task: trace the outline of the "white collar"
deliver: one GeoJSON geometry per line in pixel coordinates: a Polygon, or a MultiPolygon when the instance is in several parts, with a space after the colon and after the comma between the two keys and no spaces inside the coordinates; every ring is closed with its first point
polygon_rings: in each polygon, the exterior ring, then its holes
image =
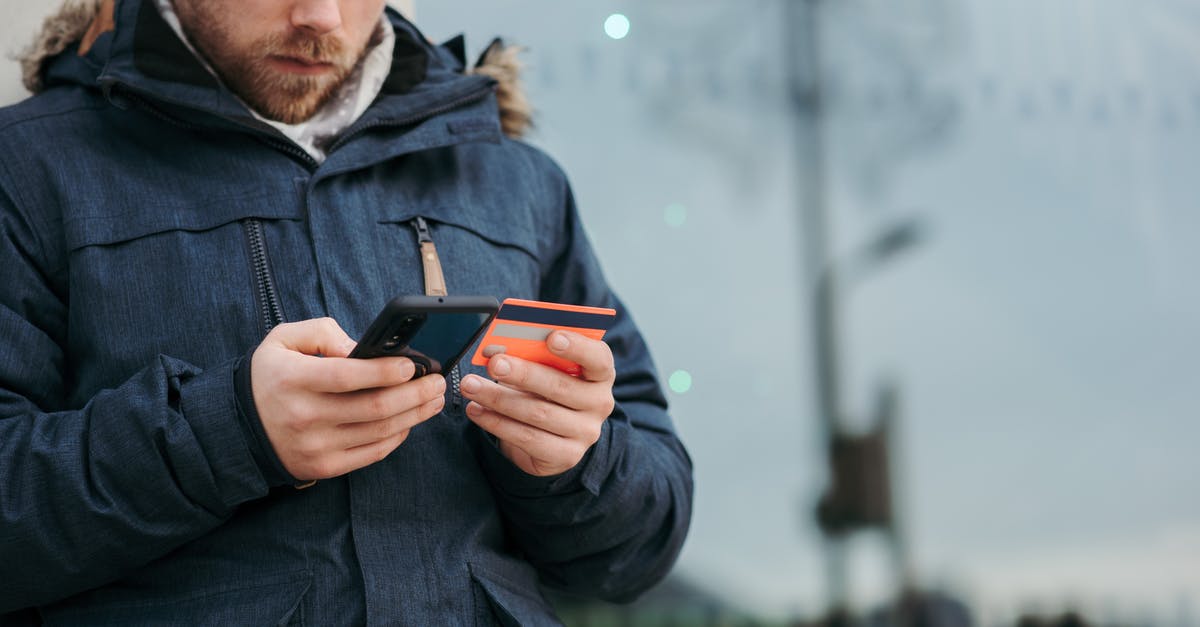
{"type": "MultiPolygon", "coordinates": [[[[382,14],[374,38],[379,42],[367,51],[363,59],[347,78],[335,96],[310,119],[296,124],[289,124],[265,118],[251,107],[246,106],[256,118],[274,127],[303,149],[319,163],[324,161],[327,149],[340,134],[358,120],[378,95],[390,71],[394,52],[395,32],[386,14],[382,14]]],[[[198,54],[183,29],[172,4],[172,0],[156,0],[156,4],[162,16],[193,54],[214,77],[219,77],[202,55],[198,54]]]]}

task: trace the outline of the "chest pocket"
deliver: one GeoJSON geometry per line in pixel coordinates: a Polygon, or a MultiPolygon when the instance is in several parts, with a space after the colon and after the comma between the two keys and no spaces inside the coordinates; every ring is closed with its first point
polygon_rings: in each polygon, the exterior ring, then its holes
{"type": "MultiPolygon", "coordinates": [[[[238,356],[260,339],[263,332],[259,290],[248,238],[247,223],[258,222],[270,254],[295,254],[295,239],[304,237],[300,203],[283,200],[296,198],[296,191],[285,189],[256,190],[248,195],[210,199],[154,199],[139,196],[120,206],[73,208],[64,218],[65,241],[70,251],[70,345],[82,394],[123,380],[161,353],[202,367],[238,356]]],[[[264,264],[282,266],[292,260],[266,259],[264,264]]]]}
{"type": "MultiPolygon", "coordinates": [[[[542,263],[550,242],[545,241],[547,229],[539,226],[531,209],[526,206],[480,206],[468,207],[444,204],[418,205],[394,204],[383,209],[379,221],[383,248],[410,256],[411,262],[420,266],[421,257],[416,219],[423,218],[437,251],[448,293],[463,295],[491,295],[500,300],[507,298],[536,298],[540,283],[542,263]]],[[[396,286],[414,293],[424,292],[425,285],[396,286]]]]}

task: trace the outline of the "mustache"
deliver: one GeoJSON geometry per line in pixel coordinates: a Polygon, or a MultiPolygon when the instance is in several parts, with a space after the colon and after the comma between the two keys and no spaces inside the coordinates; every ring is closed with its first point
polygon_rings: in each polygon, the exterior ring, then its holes
{"type": "Polygon", "coordinates": [[[294,32],[286,35],[278,34],[267,37],[262,43],[261,48],[264,52],[264,56],[281,56],[298,58],[314,62],[341,64],[345,57],[346,47],[345,43],[338,38],[321,36],[315,37],[299,32],[294,32]]]}

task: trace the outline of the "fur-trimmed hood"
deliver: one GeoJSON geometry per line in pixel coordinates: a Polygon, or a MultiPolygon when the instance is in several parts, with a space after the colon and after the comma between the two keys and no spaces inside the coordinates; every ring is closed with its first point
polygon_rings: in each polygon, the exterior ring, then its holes
{"type": "MultiPolygon", "coordinates": [[[[48,61],[78,42],[84,50],[102,33],[111,28],[114,0],[65,0],[59,10],[47,17],[35,39],[17,58],[21,66],[23,85],[34,95],[44,89],[44,74],[48,61]]],[[[523,65],[519,57],[522,47],[510,46],[497,39],[490,44],[473,68],[466,73],[485,75],[497,81],[496,95],[502,127],[505,134],[514,138],[523,136],[532,126],[532,111],[521,84],[520,75],[523,65]]]]}

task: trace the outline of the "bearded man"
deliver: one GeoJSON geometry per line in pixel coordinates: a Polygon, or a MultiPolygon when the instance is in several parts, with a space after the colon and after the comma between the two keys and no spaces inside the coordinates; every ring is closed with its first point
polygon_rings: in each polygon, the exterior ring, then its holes
{"type": "Polygon", "coordinates": [[[508,48],[491,46],[481,66],[467,71],[461,38],[437,47],[379,0],[90,0],[65,5],[22,59],[27,87],[37,95],[0,113],[0,481],[0,622],[65,625],[309,625],[558,624],[542,588],[612,600],[630,600],[666,575],[677,556],[691,519],[691,463],[675,433],[645,342],[600,271],[562,171],[544,154],[516,138],[529,122],[508,48]],[[619,312],[604,341],[559,331],[545,339],[550,353],[581,366],[578,377],[506,354],[493,357],[485,369],[463,364],[463,377],[421,376],[408,358],[350,359],[346,357],[381,306],[395,295],[446,291],[609,307],[619,312]]]}

